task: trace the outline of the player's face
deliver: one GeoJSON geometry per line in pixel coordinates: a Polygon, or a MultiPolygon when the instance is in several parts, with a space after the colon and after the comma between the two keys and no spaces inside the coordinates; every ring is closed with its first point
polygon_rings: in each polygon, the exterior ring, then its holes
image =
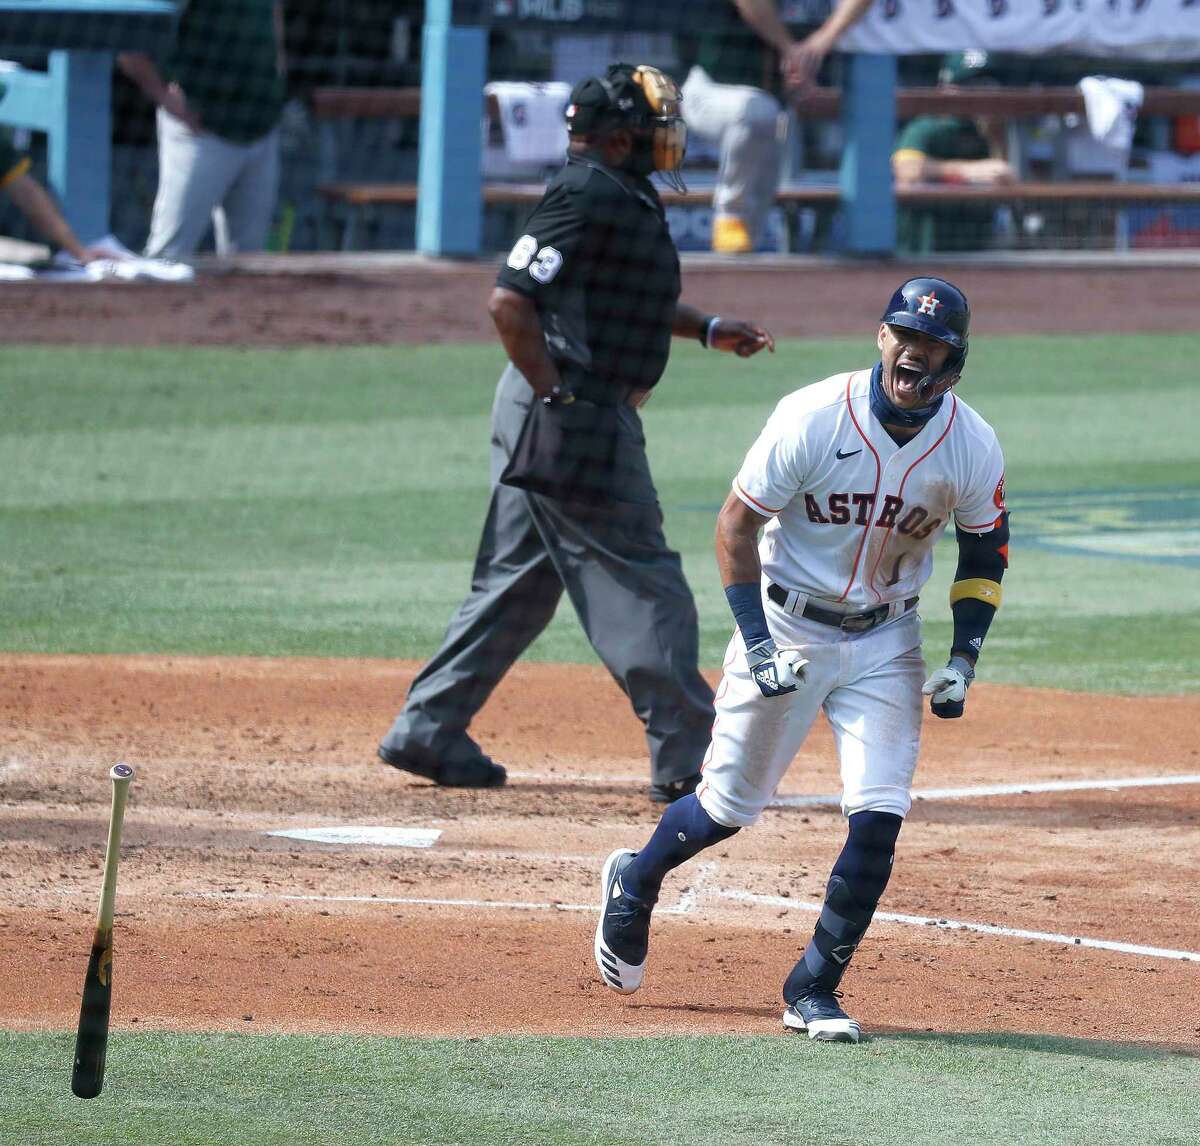
{"type": "Polygon", "coordinates": [[[930,400],[920,394],[920,383],[926,376],[939,373],[953,351],[949,345],[924,333],[904,327],[881,324],[877,341],[882,360],[882,383],[885,394],[894,405],[901,409],[917,408],[930,400]]]}

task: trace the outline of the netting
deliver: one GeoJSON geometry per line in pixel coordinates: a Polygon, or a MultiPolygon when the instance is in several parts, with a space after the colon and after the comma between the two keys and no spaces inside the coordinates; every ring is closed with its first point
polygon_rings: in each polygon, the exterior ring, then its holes
{"type": "MultiPolygon", "coordinates": [[[[33,176],[52,187],[85,243],[108,231],[130,248],[179,257],[229,242],[223,248],[401,250],[416,246],[425,5],[417,0],[289,0],[197,0],[177,5],[149,0],[98,0],[72,14],[43,3],[3,17],[10,90],[0,108],[12,154],[31,158],[33,176]],[[164,146],[176,172],[192,139],[175,131],[183,106],[197,108],[204,132],[238,146],[270,136],[269,155],[251,169],[204,154],[188,183],[212,185],[185,211],[202,217],[178,242],[150,235],[164,146]],[[234,187],[269,217],[237,234],[243,203],[227,203],[232,235],[207,225],[208,200],[234,187]],[[33,90],[28,80],[45,72],[52,55],[93,70],[49,90],[33,90]],[[106,164],[110,190],[102,211],[81,209],[87,165],[106,164]],[[45,110],[61,90],[65,116],[45,110]],[[111,115],[97,120],[96,105],[110,100],[111,115]]],[[[772,28],[752,28],[729,3],[661,8],[657,30],[614,30],[613,5],[506,2],[453,8],[457,20],[476,15],[487,24],[486,65],[477,137],[466,131],[453,145],[469,152],[481,178],[482,251],[507,250],[549,176],[561,165],[566,138],[561,115],[571,84],[618,59],[657,65],[683,85],[689,144],[683,174],[689,192],[663,194],[678,248],[834,254],[847,248],[845,57],[835,50],[818,55],[804,84],[794,83],[772,28]]],[[[1144,60],[1132,47],[1128,55],[913,53],[898,57],[895,248],[902,253],[1189,247],[1200,229],[1200,67],[1185,60],[1144,60]],[[1128,114],[1130,132],[1105,131],[1076,85],[1096,74],[1141,87],[1144,98],[1128,114]]],[[[782,4],[787,37],[803,42],[825,23],[830,4],[782,4]]],[[[0,231],[17,238],[44,241],[45,235],[7,198],[0,210],[0,231]]]]}

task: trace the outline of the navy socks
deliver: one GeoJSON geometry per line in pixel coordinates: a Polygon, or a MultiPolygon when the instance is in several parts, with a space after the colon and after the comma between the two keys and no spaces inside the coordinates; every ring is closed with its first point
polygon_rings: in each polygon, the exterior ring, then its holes
{"type": "Polygon", "coordinates": [[[652,904],[657,898],[661,884],[666,874],[708,847],[732,836],[741,828],[720,825],[707,814],[693,793],[670,804],[650,839],[621,875],[621,883],[626,892],[652,904]]]}
{"type": "Polygon", "coordinates": [[[867,811],[850,815],[847,841],[832,870],[822,911],[811,941],[785,982],[783,996],[790,1003],[811,986],[831,991],[836,989],[854,952],[866,931],[889,879],[896,840],[903,822],[902,817],[890,813],[867,811]]]}

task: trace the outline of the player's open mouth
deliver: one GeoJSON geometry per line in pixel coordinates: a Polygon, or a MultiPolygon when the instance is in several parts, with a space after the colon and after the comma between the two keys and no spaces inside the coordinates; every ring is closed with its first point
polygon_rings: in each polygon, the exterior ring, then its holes
{"type": "Polygon", "coordinates": [[[898,363],[894,370],[894,380],[897,387],[909,393],[915,393],[926,374],[923,369],[913,365],[898,363]]]}

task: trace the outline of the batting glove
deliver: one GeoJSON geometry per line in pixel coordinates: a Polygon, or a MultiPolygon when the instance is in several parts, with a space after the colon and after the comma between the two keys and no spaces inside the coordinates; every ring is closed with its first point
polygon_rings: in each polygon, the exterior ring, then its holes
{"type": "Polygon", "coordinates": [[[764,697],[773,697],[796,691],[797,687],[805,681],[804,666],[809,662],[795,649],[778,649],[773,640],[769,638],[747,649],[747,661],[750,672],[764,697]]]}
{"type": "Polygon", "coordinates": [[[931,697],[931,711],[936,716],[945,720],[963,716],[966,692],[974,678],[974,669],[970,662],[962,656],[953,655],[945,667],[935,671],[923,685],[922,693],[931,697]]]}

